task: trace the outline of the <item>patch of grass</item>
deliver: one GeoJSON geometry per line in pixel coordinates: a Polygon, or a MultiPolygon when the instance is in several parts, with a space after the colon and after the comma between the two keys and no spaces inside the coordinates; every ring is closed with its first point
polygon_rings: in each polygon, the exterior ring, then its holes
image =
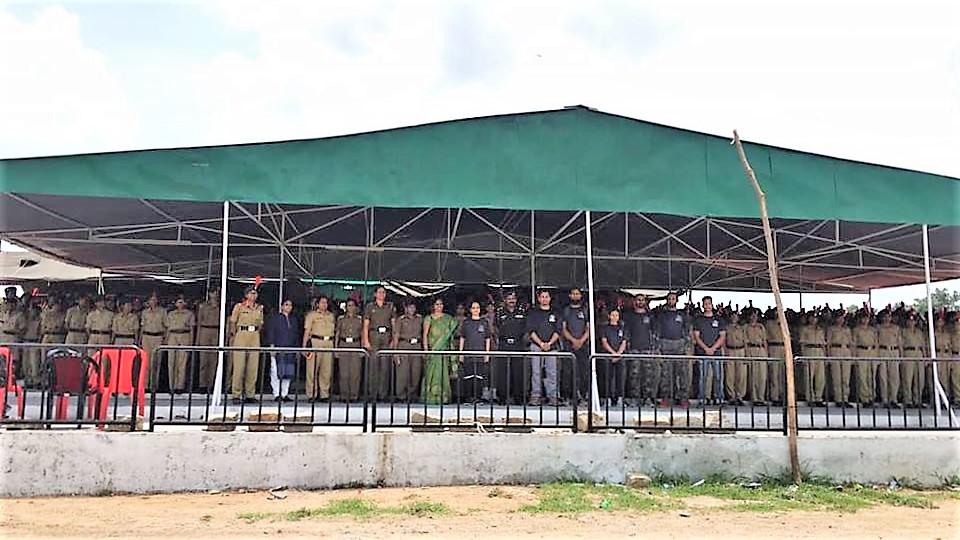
{"type": "Polygon", "coordinates": [[[383,515],[396,514],[418,517],[447,514],[450,509],[443,504],[426,501],[419,501],[397,507],[380,506],[373,502],[355,498],[334,500],[321,507],[309,508],[305,507],[285,513],[266,513],[260,512],[239,514],[237,519],[243,519],[250,523],[267,519],[275,520],[296,521],[325,517],[352,517],[358,519],[365,519],[383,515]]]}
{"type": "Polygon", "coordinates": [[[650,511],[677,506],[675,502],[654,497],[643,491],[631,489],[622,485],[570,483],[553,483],[539,487],[539,501],[535,504],[522,506],[519,511],[530,513],[582,513],[596,510],[609,511],[650,511]]]}

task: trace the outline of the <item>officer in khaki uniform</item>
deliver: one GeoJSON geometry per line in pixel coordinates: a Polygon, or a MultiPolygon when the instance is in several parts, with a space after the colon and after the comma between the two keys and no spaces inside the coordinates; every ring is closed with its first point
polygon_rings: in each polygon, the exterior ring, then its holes
{"type": "MultiPolygon", "coordinates": [[[[957,317],[957,313],[954,313],[951,336],[951,346],[953,358],[960,362],[960,321],[957,317]]],[[[951,387],[953,391],[953,396],[954,404],[957,405],[960,400],[960,363],[954,362],[952,366],[950,381],[951,387]]]]}
{"type": "Polygon", "coordinates": [[[831,325],[827,331],[827,356],[838,360],[827,362],[831,381],[831,399],[840,405],[849,405],[851,401],[851,375],[853,363],[850,359],[853,355],[852,347],[854,343],[851,328],[846,325],[846,313],[842,310],[838,310],[835,314],[831,325]]]}
{"type": "MultiPolygon", "coordinates": [[[[916,407],[920,405],[925,384],[924,371],[924,362],[904,360],[900,366],[900,385],[902,393],[902,403],[908,407],[916,407]]],[[[928,354],[927,336],[917,325],[917,314],[912,312],[907,315],[904,328],[901,333],[901,340],[904,359],[919,358],[926,358],[928,354]]]]}
{"type": "MultiPolygon", "coordinates": [[[[766,330],[763,324],[759,322],[759,310],[755,308],[749,308],[748,323],[745,328],[746,336],[746,358],[767,358],[766,330]]],[[[749,364],[750,394],[752,403],[756,405],[765,405],[767,398],[767,383],[768,361],[756,361],[749,364]]]]}
{"type": "MultiPolygon", "coordinates": [[[[767,351],[769,358],[784,360],[785,356],[784,339],[779,323],[776,310],[771,308],[765,315],[764,327],[766,332],[767,351]]],[[[785,381],[784,374],[784,364],[780,362],[771,362],[768,367],[768,399],[772,402],[779,404],[783,402],[785,381]]]]}
{"type": "Polygon", "coordinates": [[[159,378],[160,366],[162,362],[161,355],[155,351],[163,345],[165,334],[165,328],[166,310],[160,306],[156,294],[152,294],[148,299],[147,306],[140,312],[141,346],[149,360],[151,376],[148,381],[148,390],[152,390],[159,378]]]}
{"type": "Polygon", "coordinates": [[[821,359],[826,358],[827,340],[826,331],[820,324],[819,315],[815,312],[808,312],[807,317],[807,324],[800,328],[799,335],[801,356],[811,358],[807,362],[808,370],[807,387],[806,392],[808,401],[816,406],[821,406],[825,403],[826,374],[825,362],[821,359]]]}
{"type": "MultiPolygon", "coordinates": [[[[341,399],[349,401],[356,401],[360,395],[363,365],[362,355],[354,353],[342,353],[337,356],[339,371],[339,390],[341,399]]],[[[338,348],[360,348],[360,344],[363,325],[363,321],[357,313],[358,309],[356,301],[349,298],[346,303],[346,314],[340,316],[337,321],[336,332],[336,342],[338,348]]]]}
{"type": "Polygon", "coordinates": [[[67,333],[65,343],[68,344],[86,344],[88,339],[86,325],[87,316],[90,312],[89,305],[89,299],[85,296],[81,296],[77,305],[68,308],[65,314],[65,324],[67,333]]]}
{"type": "Polygon", "coordinates": [[[66,333],[65,318],[65,314],[62,308],[58,297],[50,296],[47,304],[41,312],[40,319],[40,323],[41,343],[48,344],[61,344],[65,343],[66,333]]]}
{"type": "MultiPolygon", "coordinates": [[[[186,299],[180,294],[175,303],[175,309],[166,314],[164,325],[166,329],[166,344],[173,346],[189,346],[193,344],[194,329],[196,324],[194,313],[186,308],[186,299]]],[[[187,388],[188,373],[192,372],[192,367],[188,362],[190,351],[177,350],[168,355],[167,359],[168,375],[168,382],[172,393],[182,393],[193,388],[187,388]]]]}
{"type": "MultiPolygon", "coordinates": [[[[942,310],[934,315],[934,337],[937,359],[949,359],[952,355],[952,337],[946,324],[946,315],[942,310]]],[[[960,398],[960,384],[954,389],[952,382],[955,371],[960,371],[960,366],[954,366],[949,362],[940,362],[938,366],[941,383],[951,402],[957,402],[960,398]]],[[[932,362],[928,362],[925,371],[927,372],[926,380],[932,382],[933,378],[932,369],[932,362]]],[[[931,387],[931,393],[935,390],[931,387]]],[[[935,401],[931,398],[931,402],[935,401]]]]}
{"type": "Polygon", "coordinates": [[[858,359],[856,363],[855,370],[857,381],[857,401],[866,406],[872,406],[876,393],[876,382],[877,360],[872,360],[878,357],[878,341],[876,329],[869,325],[871,316],[868,311],[862,309],[858,319],[858,325],[852,330],[854,347],[853,352],[858,359]]]}
{"type": "MultiPolygon", "coordinates": [[[[423,355],[404,355],[395,357],[396,383],[395,394],[398,399],[410,402],[418,400],[420,395],[420,382],[422,374],[423,355]]],[[[404,304],[404,314],[397,319],[392,348],[400,350],[423,350],[422,338],[424,321],[422,316],[417,313],[416,304],[411,300],[407,300],[404,304]]]]}
{"type": "Polygon", "coordinates": [[[26,325],[26,316],[24,310],[21,309],[18,302],[14,301],[5,301],[0,307],[0,343],[21,343],[26,325]]]}
{"type": "MultiPolygon", "coordinates": [[[[37,347],[31,347],[22,349],[23,364],[21,370],[28,386],[39,386],[40,382],[41,368],[41,360],[42,350],[37,347]]],[[[28,305],[24,314],[25,323],[22,341],[25,343],[39,343],[41,335],[40,324],[40,310],[38,305],[31,300],[29,305],[28,305]]]]}
{"type": "MultiPolygon", "coordinates": [[[[112,332],[114,313],[106,309],[105,304],[105,300],[102,296],[98,296],[95,301],[95,309],[87,314],[85,326],[88,338],[87,345],[109,345],[112,341],[112,332]]],[[[87,354],[93,354],[96,349],[89,349],[87,354]]]]}
{"type": "MultiPolygon", "coordinates": [[[[747,392],[748,374],[748,363],[741,360],[726,360],[724,370],[724,383],[726,397],[735,405],[742,404],[747,392]]],[[[732,358],[746,358],[747,336],[746,326],[739,323],[739,314],[735,311],[731,311],[729,322],[726,328],[726,338],[724,346],[725,356],[732,358]]]]}
{"type": "Polygon", "coordinates": [[[892,323],[892,315],[887,309],[880,313],[881,324],[877,327],[878,347],[878,357],[882,359],[877,365],[879,391],[881,402],[889,406],[898,406],[898,396],[900,388],[900,360],[892,361],[886,359],[898,359],[902,357],[901,331],[900,327],[892,323]]]}
{"type": "MultiPolygon", "coordinates": [[[[196,345],[201,346],[218,346],[220,334],[219,316],[220,310],[219,290],[213,289],[208,292],[207,301],[200,304],[197,309],[197,330],[196,345]]],[[[218,358],[217,352],[199,352],[199,383],[200,387],[209,391],[214,388],[218,358]]],[[[225,357],[224,374],[227,374],[226,380],[230,380],[228,364],[229,357],[225,357]]]]}
{"type": "MultiPolygon", "coordinates": [[[[329,298],[322,296],[316,300],[316,308],[306,315],[304,324],[303,347],[309,347],[317,349],[329,349],[334,347],[335,331],[336,322],[334,316],[329,310],[329,298]]],[[[330,397],[331,381],[333,369],[333,357],[331,352],[311,352],[306,355],[306,393],[309,400],[328,400],[330,397]]]]}
{"type": "MultiPolygon", "coordinates": [[[[231,336],[231,344],[236,347],[260,347],[260,332],[264,322],[263,306],[256,302],[258,295],[257,289],[251,286],[246,289],[244,295],[244,301],[235,305],[230,316],[228,329],[231,336]]],[[[256,394],[260,355],[258,351],[239,351],[233,353],[232,380],[231,394],[235,402],[257,403],[256,394]]]]}
{"type": "Polygon", "coordinates": [[[363,347],[370,352],[372,366],[368,377],[370,381],[370,391],[379,399],[388,399],[390,395],[390,358],[383,356],[376,356],[377,351],[388,348],[392,341],[393,321],[395,314],[393,303],[386,302],[386,289],[382,286],[377,286],[374,295],[374,302],[366,305],[363,318],[363,347]]]}
{"type": "Polygon", "coordinates": [[[138,316],[132,312],[132,305],[131,300],[127,298],[120,299],[120,312],[114,316],[112,328],[113,334],[114,344],[121,345],[135,345],[139,334],[140,321],[138,316]]]}

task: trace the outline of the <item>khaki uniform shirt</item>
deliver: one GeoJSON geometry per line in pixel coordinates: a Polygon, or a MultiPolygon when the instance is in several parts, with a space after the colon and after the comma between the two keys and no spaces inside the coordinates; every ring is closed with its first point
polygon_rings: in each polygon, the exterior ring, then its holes
{"type": "Polygon", "coordinates": [[[89,310],[78,306],[73,306],[66,311],[65,318],[65,324],[68,332],[82,333],[86,333],[86,323],[89,310]]]}
{"type": "Polygon", "coordinates": [[[778,346],[783,347],[784,343],[783,335],[778,320],[769,320],[764,322],[764,326],[766,334],[766,338],[768,347],[774,347],[778,346]]]}
{"type": "Polygon", "coordinates": [[[378,306],[375,302],[367,305],[364,311],[364,320],[369,320],[369,327],[371,332],[378,332],[378,328],[386,328],[386,331],[381,333],[386,333],[392,331],[392,321],[395,313],[392,302],[385,302],[383,306],[378,306]]]}
{"type": "Polygon", "coordinates": [[[126,314],[121,313],[114,316],[112,328],[115,339],[137,339],[140,324],[139,317],[135,314],[131,312],[126,314]]]}
{"type": "Polygon", "coordinates": [[[952,337],[950,332],[945,328],[942,330],[935,330],[935,340],[937,356],[939,358],[946,358],[952,356],[952,337]]]}
{"type": "Polygon", "coordinates": [[[176,309],[167,313],[165,319],[164,324],[167,330],[168,336],[168,341],[175,335],[180,338],[191,334],[195,325],[195,317],[192,311],[186,309],[180,310],[176,309]]]}
{"type": "Polygon", "coordinates": [[[835,357],[848,357],[852,356],[851,348],[853,344],[852,330],[843,324],[842,326],[830,326],[827,332],[827,342],[828,346],[827,351],[828,356],[835,357]]]}
{"type": "Polygon", "coordinates": [[[892,324],[882,324],[877,328],[878,340],[878,348],[880,357],[895,358],[900,357],[902,352],[901,333],[900,327],[892,324]]]}
{"type": "Polygon", "coordinates": [[[759,323],[749,324],[745,327],[748,346],[754,348],[761,348],[766,349],[766,341],[767,333],[764,325],[758,322],[759,323]]]}
{"type": "Polygon", "coordinates": [[[747,341],[747,331],[745,326],[740,324],[731,324],[726,329],[726,334],[725,347],[728,349],[732,349],[737,350],[745,348],[747,341]]]}
{"type": "Polygon", "coordinates": [[[257,331],[261,329],[264,321],[263,306],[259,304],[255,304],[252,306],[247,306],[241,303],[236,305],[230,317],[230,328],[232,335],[239,331],[250,331],[248,328],[240,329],[240,327],[256,327],[257,331]]]}
{"type": "Polygon", "coordinates": [[[18,341],[22,339],[26,324],[26,317],[23,311],[14,306],[13,309],[5,305],[0,312],[0,332],[3,336],[0,339],[6,341],[18,341]],[[15,337],[16,339],[11,340],[10,337],[15,337]]]}
{"type": "Polygon", "coordinates": [[[399,340],[409,342],[414,339],[421,340],[423,331],[423,317],[418,314],[411,316],[404,314],[397,319],[397,333],[399,340]]]}
{"type": "Polygon", "coordinates": [[[55,335],[64,336],[66,332],[65,320],[65,313],[58,307],[47,306],[41,313],[40,318],[40,329],[41,335],[55,335]]]}
{"type": "Polygon", "coordinates": [[[360,335],[362,331],[362,320],[360,316],[341,315],[337,321],[336,332],[337,343],[352,347],[358,347],[360,342],[360,335]]]}
{"type": "Polygon", "coordinates": [[[99,310],[96,309],[87,314],[85,327],[88,333],[97,333],[98,335],[109,334],[112,330],[114,314],[107,309],[99,310]]]}
{"type": "Polygon", "coordinates": [[[922,358],[928,355],[927,346],[928,348],[927,338],[926,334],[919,328],[916,327],[912,328],[902,328],[901,341],[903,348],[903,354],[907,357],[918,357],[922,358]]]}
{"type": "Polygon", "coordinates": [[[197,323],[200,327],[217,330],[219,329],[219,303],[207,301],[199,305],[197,309],[197,323]]]}
{"type": "Polygon", "coordinates": [[[854,345],[854,356],[875,356],[877,352],[878,342],[878,338],[876,330],[872,326],[863,327],[858,325],[852,329],[854,345]]]}
{"type": "Polygon", "coordinates": [[[799,333],[800,347],[801,355],[812,356],[822,356],[826,354],[826,347],[827,343],[826,330],[822,327],[818,325],[807,325],[801,327],[799,333]]]}
{"type": "Polygon", "coordinates": [[[328,338],[333,339],[335,332],[335,328],[336,322],[332,313],[328,311],[322,312],[314,310],[306,314],[305,323],[305,330],[308,336],[320,338],[328,338]]]}
{"type": "Polygon", "coordinates": [[[40,331],[40,316],[36,315],[32,312],[28,312],[25,316],[25,323],[23,335],[23,340],[26,342],[38,342],[41,336],[40,331]]]}
{"type": "Polygon", "coordinates": [[[141,331],[145,334],[155,337],[163,335],[165,331],[166,310],[158,306],[153,308],[144,308],[141,313],[141,331]]]}

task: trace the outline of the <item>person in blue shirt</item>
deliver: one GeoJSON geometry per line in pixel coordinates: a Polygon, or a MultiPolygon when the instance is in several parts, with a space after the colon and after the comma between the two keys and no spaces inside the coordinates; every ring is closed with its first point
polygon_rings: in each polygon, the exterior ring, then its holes
{"type": "MultiPolygon", "coordinates": [[[[266,342],[269,347],[298,347],[301,328],[296,316],[292,314],[293,302],[288,299],[283,302],[280,312],[272,315],[269,319],[266,326],[266,342]]],[[[288,395],[291,381],[296,376],[298,358],[296,352],[271,353],[271,382],[275,401],[293,401],[288,395]]]]}

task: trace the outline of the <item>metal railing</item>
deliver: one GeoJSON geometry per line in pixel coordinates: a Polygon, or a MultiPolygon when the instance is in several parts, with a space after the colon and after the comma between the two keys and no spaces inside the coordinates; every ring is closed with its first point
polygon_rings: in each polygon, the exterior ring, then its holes
{"type": "Polygon", "coordinates": [[[143,418],[139,411],[144,405],[139,396],[141,367],[145,360],[140,349],[132,345],[74,344],[32,343],[0,343],[0,349],[9,350],[9,357],[3,363],[3,381],[0,385],[4,406],[0,414],[0,425],[10,428],[39,428],[48,429],[56,427],[115,426],[131,430],[137,430],[143,418]],[[120,375],[121,370],[129,370],[125,377],[120,375]],[[124,382],[129,382],[132,387],[126,388],[124,382]]]}
{"type": "Polygon", "coordinates": [[[590,399],[588,430],[639,430],[646,431],[685,430],[708,431],[784,431],[786,427],[786,409],[783,405],[785,378],[781,368],[783,360],[774,358],[640,354],[596,354],[591,357],[596,364],[598,400],[590,399]],[[600,409],[595,408],[594,401],[600,402],[600,409]],[[731,389],[736,395],[729,395],[731,389]]]}
{"type": "Polygon", "coordinates": [[[209,429],[224,430],[245,426],[253,430],[274,431],[282,428],[287,431],[300,431],[317,426],[368,428],[368,412],[364,376],[370,370],[369,354],[363,349],[343,348],[176,346],[163,346],[154,351],[154,369],[184,361],[176,356],[186,354],[185,367],[186,388],[195,389],[194,373],[199,372],[200,362],[208,363],[206,368],[216,371],[216,364],[222,352],[221,391],[215,396],[213,383],[197,392],[177,392],[175,381],[170,381],[166,392],[158,391],[158,384],[154,384],[150,397],[150,431],[159,426],[204,426],[209,429]],[[355,363],[356,377],[360,377],[357,396],[344,395],[344,389],[339,387],[339,395],[334,395],[334,364],[345,370],[347,362],[355,363]],[[257,362],[255,381],[248,381],[245,374],[237,378],[231,373],[240,354],[245,362],[257,362]],[[293,363],[293,377],[274,376],[278,361],[293,363]],[[325,368],[319,359],[312,362],[312,373],[306,373],[310,365],[301,357],[308,354],[331,355],[325,368]],[[246,387],[249,382],[254,389],[253,395],[246,395],[245,388],[236,388],[235,383],[246,387]],[[282,355],[293,355],[285,360],[282,355]]]}
{"type": "Polygon", "coordinates": [[[560,389],[563,372],[567,369],[576,389],[577,372],[575,355],[569,352],[501,351],[451,351],[383,350],[376,353],[377,366],[389,366],[385,382],[374,369],[370,379],[370,402],[373,428],[415,428],[419,430],[439,430],[453,428],[476,429],[520,429],[549,428],[577,430],[577,400],[561,394],[560,389]],[[409,370],[413,362],[422,362],[424,375],[415,387],[398,388],[398,381],[403,382],[402,371],[409,370]],[[386,392],[376,392],[376,380],[390,389],[386,392]],[[539,377],[533,377],[534,369],[542,370],[539,377]]]}
{"type": "Polygon", "coordinates": [[[951,398],[960,401],[960,395],[950,396],[950,372],[960,369],[960,358],[926,358],[798,357],[794,361],[797,369],[796,383],[797,399],[802,407],[798,408],[798,430],[909,430],[960,429],[960,423],[952,410],[938,412],[934,409],[936,386],[932,367],[935,360],[938,364],[939,378],[945,393],[942,397],[943,405],[948,406],[951,398]]]}

